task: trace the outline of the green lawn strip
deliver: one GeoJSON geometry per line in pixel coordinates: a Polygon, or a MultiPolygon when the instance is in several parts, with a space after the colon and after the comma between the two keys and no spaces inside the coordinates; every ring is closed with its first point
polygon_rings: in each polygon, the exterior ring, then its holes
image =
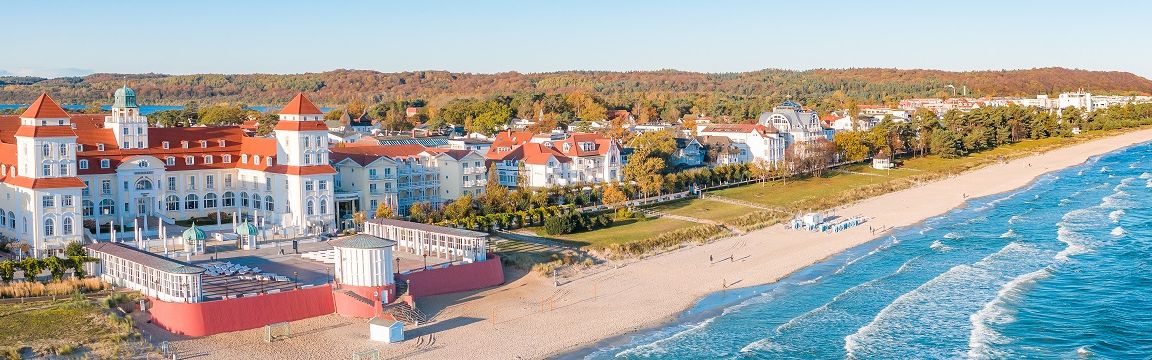
{"type": "Polygon", "coordinates": [[[721,222],[726,222],[732,219],[760,209],[708,199],[688,199],[655,206],[650,209],[666,213],[721,222]]]}

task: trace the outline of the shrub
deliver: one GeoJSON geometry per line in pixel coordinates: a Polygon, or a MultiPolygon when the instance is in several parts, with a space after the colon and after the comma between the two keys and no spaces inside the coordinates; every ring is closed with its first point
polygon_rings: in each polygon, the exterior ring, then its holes
{"type": "Polygon", "coordinates": [[[550,235],[558,235],[572,233],[576,227],[571,216],[554,216],[546,219],[544,225],[545,232],[550,235]]]}
{"type": "Polygon", "coordinates": [[[719,225],[707,224],[675,230],[659,234],[639,241],[624,243],[616,243],[607,245],[605,249],[610,253],[616,255],[641,255],[651,252],[676,248],[688,242],[703,243],[720,237],[725,234],[725,230],[719,225]]]}

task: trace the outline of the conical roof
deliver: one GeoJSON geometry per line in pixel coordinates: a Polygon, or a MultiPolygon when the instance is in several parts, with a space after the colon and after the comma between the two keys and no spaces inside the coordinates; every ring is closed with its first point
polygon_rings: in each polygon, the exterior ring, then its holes
{"type": "Polygon", "coordinates": [[[186,230],[182,233],[182,237],[185,241],[198,240],[204,240],[207,238],[205,232],[200,229],[196,227],[194,222],[191,227],[186,230]]]}
{"type": "Polygon", "coordinates": [[[46,93],[42,93],[29,107],[29,108],[21,114],[21,118],[51,119],[60,118],[69,118],[68,114],[46,93]]]}
{"type": "Polygon", "coordinates": [[[256,226],[245,220],[245,221],[237,225],[235,230],[237,235],[246,236],[256,236],[258,233],[258,229],[256,226]]]}
{"type": "Polygon", "coordinates": [[[113,108],[138,108],[135,91],[125,86],[115,91],[113,108]]]}
{"type": "Polygon", "coordinates": [[[303,93],[298,93],[285,107],[280,110],[279,114],[284,115],[324,115],[303,93]]]}

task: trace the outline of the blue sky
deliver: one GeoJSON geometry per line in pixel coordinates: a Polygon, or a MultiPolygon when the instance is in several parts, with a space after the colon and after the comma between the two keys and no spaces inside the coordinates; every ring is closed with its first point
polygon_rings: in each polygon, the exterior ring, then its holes
{"type": "Polygon", "coordinates": [[[131,73],[292,73],[325,71],[340,68],[386,71],[437,70],[486,73],[507,71],[536,72],[563,70],[638,70],[671,69],[708,72],[726,72],[773,68],[798,69],[859,67],[922,68],[953,70],[1010,69],[1056,66],[1087,69],[1128,71],[1152,79],[1152,2],[1029,1],[623,1],[331,1],[152,1],[13,1],[4,4],[5,56],[0,56],[0,74],[56,76],[104,72],[131,73]]]}

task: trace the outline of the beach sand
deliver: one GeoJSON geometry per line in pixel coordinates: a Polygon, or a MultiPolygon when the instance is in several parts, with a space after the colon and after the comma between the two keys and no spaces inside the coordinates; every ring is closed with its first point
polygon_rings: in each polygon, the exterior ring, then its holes
{"type": "Polygon", "coordinates": [[[699,246],[693,246],[602,271],[560,286],[532,274],[500,287],[478,292],[420,299],[420,307],[436,321],[407,331],[408,341],[398,344],[375,344],[367,341],[367,327],[363,321],[330,316],[293,323],[293,328],[310,334],[271,344],[261,344],[259,329],[175,342],[176,349],[205,352],[208,358],[316,358],[316,354],[348,358],[358,349],[379,348],[383,358],[476,359],[529,359],[555,356],[586,347],[600,340],[665,324],[707,294],[724,289],[724,285],[744,287],[770,283],[821,260],[884,235],[871,233],[869,229],[907,226],[944,213],[962,204],[967,198],[991,195],[1022,187],[1044,173],[1080,164],[1091,157],[1152,139],[1152,129],[1126,133],[986,167],[905,190],[876,197],[830,211],[844,217],[860,215],[872,218],[867,224],[834,234],[792,231],[779,225],[699,246]]]}

